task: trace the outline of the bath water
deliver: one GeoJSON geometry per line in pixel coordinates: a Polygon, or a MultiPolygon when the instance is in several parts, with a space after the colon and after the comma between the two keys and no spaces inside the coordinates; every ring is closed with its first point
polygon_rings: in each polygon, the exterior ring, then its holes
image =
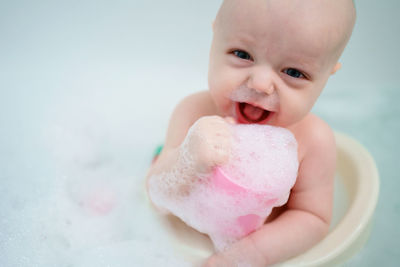
{"type": "MultiPolygon", "coordinates": [[[[13,129],[3,129],[2,136],[13,136],[14,142],[2,143],[2,167],[1,171],[2,185],[0,189],[0,265],[6,267],[58,266],[62,267],[143,266],[192,266],[190,258],[205,258],[211,251],[206,238],[202,236],[205,245],[191,244],[190,236],[174,235],[175,232],[165,228],[164,220],[151,209],[144,190],[144,178],[151,159],[151,153],[159,137],[151,132],[137,131],[138,124],[134,122],[128,125],[124,110],[117,112],[120,106],[102,111],[103,103],[99,103],[97,110],[86,109],[84,100],[82,105],[70,111],[67,106],[60,105],[52,115],[40,122],[32,120],[32,125],[28,127],[29,134],[20,135],[13,129]],[[115,113],[111,116],[107,115],[110,111],[115,113]]],[[[339,218],[346,211],[343,207],[334,217],[339,218]]],[[[152,124],[139,124],[144,130],[152,124]]],[[[346,194],[339,193],[339,198],[346,194]]]]}

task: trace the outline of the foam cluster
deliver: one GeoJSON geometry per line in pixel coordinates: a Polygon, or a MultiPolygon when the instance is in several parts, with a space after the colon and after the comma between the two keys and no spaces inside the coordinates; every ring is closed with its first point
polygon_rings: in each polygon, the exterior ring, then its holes
{"type": "Polygon", "coordinates": [[[176,215],[186,223],[197,230],[208,235],[212,240],[217,250],[222,250],[262,226],[274,207],[281,206],[287,202],[290,191],[296,180],[298,168],[297,143],[292,133],[286,129],[272,126],[252,124],[248,125],[241,124],[232,126],[232,149],[228,164],[216,167],[211,173],[206,174],[193,172],[193,162],[184,147],[185,141],[182,146],[182,152],[177,164],[173,170],[149,178],[149,192],[151,200],[155,205],[176,215]],[[186,184],[186,190],[173,190],[172,186],[181,185],[186,184]],[[184,175],[187,169],[192,170],[193,176],[189,179],[184,175]]]}

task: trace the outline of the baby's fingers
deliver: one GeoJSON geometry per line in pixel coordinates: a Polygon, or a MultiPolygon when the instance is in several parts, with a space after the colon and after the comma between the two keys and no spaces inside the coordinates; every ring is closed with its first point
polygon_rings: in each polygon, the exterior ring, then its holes
{"type": "Polygon", "coordinates": [[[236,119],[230,116],[228,116],[224,118],[225,121],[230,124],[237,124],[237,121],[235,120],[236,119]]]}
{"type": "Polygon", "coordinates": [[[227,162],[228,162],[230,154],[230,146],[228,141],[226,140],[222,140],[218,143],[214,143],[213,145],[213,149],[214,155],[212,155],[214,163],[214,165],[221,165],[226,163],[227,162]]]}

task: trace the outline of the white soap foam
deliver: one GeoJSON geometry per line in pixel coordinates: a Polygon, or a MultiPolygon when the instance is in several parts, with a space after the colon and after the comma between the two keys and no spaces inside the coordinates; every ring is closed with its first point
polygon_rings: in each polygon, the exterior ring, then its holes
{"type": "Polygon", "coordinates": [[[292,187],[297,176],[298,165],[297,154],[297,143],[292,133],[284,128],[262,125],[253,124],[249,125],[239,125],[233,125],[235,136],[235,142],[233,142],[233,150],[232,157],[228,164],[222,167],[225,173],[235,182],[246,188],[250,188],[257,191],[265,191],[277,197],[283,194],[287,189],[292,187]]]}
{"type": "MultiPolygon", "coordinates": [[[[145,192],[144,179],[146,171],[150,163],[151,146],[147,146],[147,152],[138,151],[138,143],[131,143],[132,135],[121,139],[120,128],[113,125],[115,118],[96,120],[96,116],[77,110],[76,114],[71,110],[65,117],[59,117],[44,128],[43,140],[34,140],[49,149],[49,158],[41,158],[43,169],[35,166],[20,173],[16,168],[14,176],[2,173],[8,180],[1,189],[0,214],[0,266],[5,267],[19,266],[24,267],[49,267],[150,266],[192,266],[171,248],[170,237],[156,215],[150,208],[145,192]],[[19,182],[14,184],[12,180],[19,182]]],[[[22,168],[25,162],[21,159],[17,166],[22,168]]],[[[130,128],[130,133],[137,129],[130,128]]]]}
{"type": "Polygon", "coordinates": [[[222,250],[249,233],[248,228],[238,221],[252,216],[260,219],[254,219],[254,229],[258,228],[270,213],[273,207],[282,205],[287,201],[291,187],[294,185],[297,175],[298,162],[297,155],[297,144],[293,135],[287,129],[262,125],[232,125],[232,131],[234,136],[232,152],[229,163],[220,168],[231,177],[231,181],[247,189],[232,194],[214,183],[212,174],[196,173],[194,179],[186,179],[187,171],[178,169],[182,166],[193,171],[193,163],[185,148],[185,141],[182,146],[182,151],[177,164],[171,171],[152,176],[149,180],[149,189],[150,197],[155,205],[172,213],[197,230],[210,236],[217,250],[222,250]],[[189,190],[183,194],[179,193],[179,189],[173,188],[173,185],[187,183],[189,190]]]}
{"type": "Polygon", "coordinates": [[[275,92],[269,95],[257,91],[244,85],[241,85],[235,90],[231,93],[230,98],[231,100],[236,102],[257,103],[257,105],[261,108],[271,111],[277,111],[279,106],[279,97],[277,93],[275,92]]]}

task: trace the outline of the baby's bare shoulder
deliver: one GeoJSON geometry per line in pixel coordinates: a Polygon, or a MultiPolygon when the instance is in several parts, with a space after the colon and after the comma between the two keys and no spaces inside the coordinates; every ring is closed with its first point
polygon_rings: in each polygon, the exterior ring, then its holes
{"type": "Polygon", "coordinates": [[[288,205],[289,208],[307,211],[312,214],[316,215],[328,223],[331,217],[333,193],[333,184],[336,165],[336,146],[333,132],[329,125],[315,115],[311,114],[305,118],[301,125],[298,125],[295,130],[295,135],[299,145],[300,163],[297,181],[292,190],[291,196],[288,205]]]}
{"type": "Polygon", "coordinates": [[[297,186],[303,190],[307,188],[311,189],[315,186],[323,184],[331,184],[334,174],[336,166],[336,145],[334,135],[332,129],[326,122],[314,115],[310,114],[295,128],[294,133],[298,142],[299,150],[299,160],[300,164],[298,181],[297,186]]]}
{"type": "Polygon", "coordinates": [[[177,116],[179,117],[184,116],[196,118],[196,119],[202,116],[211,115],[215,115],[216,109],[209,92],[207,91],[200,91],[187,96],[180,101],[174,110],[173,116],[177,116]]]}
{"type": "Polygon", "coordinates": [[[202,91],[187,96],[180,101],[176,106],[170,118],[166,139],[165,144],[165,148],[171,147],[175,147],[180,144],[186,135],[187,131],[196,120],[203,116],[211,115],[215,115],[216,109],[214,104],[208,91],[202,91]]]}
{"type": "Polygon", "coordinates": [[[301,158],[312,156],[316,156],[319,154],[325,154],[329,152],[335,151],[336,147],[334,135],[333,131],[327,123],[317,116],[313,114],[309,114],[301,123],[295,127],[293,131],[299,144],[299,151],[301,155],[301,158]]]}
{"type": "Polygon", "coordinates": [[[186,105],[193,106],[193,105],[201,109],[206,109],[210,107],[211,106],[215,106],[212,99],[210,94],[209,91],[200,91],[189,95],[185,97],[180,101],[179,105],[186,105]]]}

